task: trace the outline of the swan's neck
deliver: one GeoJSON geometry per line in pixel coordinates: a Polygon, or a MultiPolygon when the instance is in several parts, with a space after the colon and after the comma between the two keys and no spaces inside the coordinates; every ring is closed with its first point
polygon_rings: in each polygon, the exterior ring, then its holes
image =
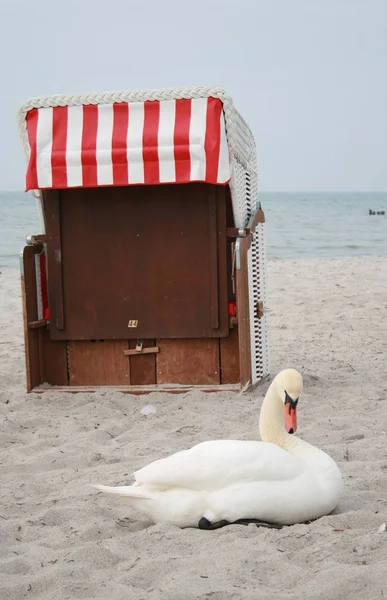
{"type": "Polygon", "coordinates": [[[288,434],[285,429],[284,405],[282,400],[279,395],[275,386],[275,381],[273,381],[266,394],[261,409],[259,425],[261,439],[265,442],[271,442],[296,455],[304,454],[304,459],[307,463],[309,459],[316,460],[316,455],[325,453],[292,434],[288,434]]]}
{"type": "Polygon", "coordinates": [[[300,459],[307,465],[312,468],[313,472],[318,476],[321,483],[325,485],[326,489],[333,490],[338,489],[341,485],[341,475],[337,466],[330,456],[320,449],[293,435],[288,434],[285,429],[284,422],[284,405],[276,389],[274,381],[269,388],[262,405],[259,424],[261,440],[265,442],[271,442],[281,447],[300,459]]]}
{"type": "Polygon", "coordinates": [[[287,433],[284,426],[284,404],[279,396],[275,386],[275,382],[273,381],[266,394],[261,408],[259,424],[260,436],[262,441],[273,443],[289,451],[294,445],[293,436],[287,433]]]}

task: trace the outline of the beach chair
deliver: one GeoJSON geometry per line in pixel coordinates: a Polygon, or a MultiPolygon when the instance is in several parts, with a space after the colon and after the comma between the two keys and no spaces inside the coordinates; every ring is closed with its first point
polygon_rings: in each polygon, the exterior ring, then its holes
{"type": "Polygon", "coordinates": [[[256,150],[252,133],[224,90],[208,87],[190,88],[47,96],[31,99],[21,107],[18,117],[21,138],[27,161],[26,190],[35,193],[41,218],[41,231],[28,237],[21,259],[27,390],[38,392],[55,389],[75,392],[107,386],[135,394],[160,389],[181,393],[194,386],[209,391],[245,389],[262,381],[269,373],[267,330],[265,307],[265,217],[258,200],[256,150]]]}

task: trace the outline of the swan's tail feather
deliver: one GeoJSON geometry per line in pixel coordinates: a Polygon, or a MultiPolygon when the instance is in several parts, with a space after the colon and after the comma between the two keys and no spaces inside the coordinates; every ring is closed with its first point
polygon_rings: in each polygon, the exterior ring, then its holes
{"type": "Polygon", "coordinates": [[[150,495],[140,491],[137,487],[131,486],[118,486],[114,487],[97,484],[91,486],[105,493],[122,496],[123,497],[129,497],[141,499],[151,499],[150,495]]]}

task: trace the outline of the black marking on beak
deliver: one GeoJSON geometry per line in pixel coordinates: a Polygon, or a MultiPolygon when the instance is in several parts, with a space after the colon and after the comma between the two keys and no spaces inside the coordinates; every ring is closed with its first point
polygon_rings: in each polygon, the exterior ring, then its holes
{"type": "Polygon", "coordinates": [[[295,410],[297,406],[299,398],[297,398],[293,400],[289,395],[285,389],[285,405],[289,404],[289,415],[292,409],[295,410]]]}

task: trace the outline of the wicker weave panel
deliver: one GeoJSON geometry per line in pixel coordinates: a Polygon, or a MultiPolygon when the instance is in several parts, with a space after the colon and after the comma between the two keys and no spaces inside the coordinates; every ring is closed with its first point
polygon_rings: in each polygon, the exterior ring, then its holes
{"type": "Polygon", "coordinates": [[[256,306],[259,301],[263,302],[264,308],[266,305],[265,264],[265,223],[259,223],[255,231],[254,237],[248,253],[249,287],[250,321],[251,357],[252,385],[256,383],[264,377],[269,374],[268,338],[267,333],[267,319],[266,314],[259,318],[256,316],[256,306]]]}

